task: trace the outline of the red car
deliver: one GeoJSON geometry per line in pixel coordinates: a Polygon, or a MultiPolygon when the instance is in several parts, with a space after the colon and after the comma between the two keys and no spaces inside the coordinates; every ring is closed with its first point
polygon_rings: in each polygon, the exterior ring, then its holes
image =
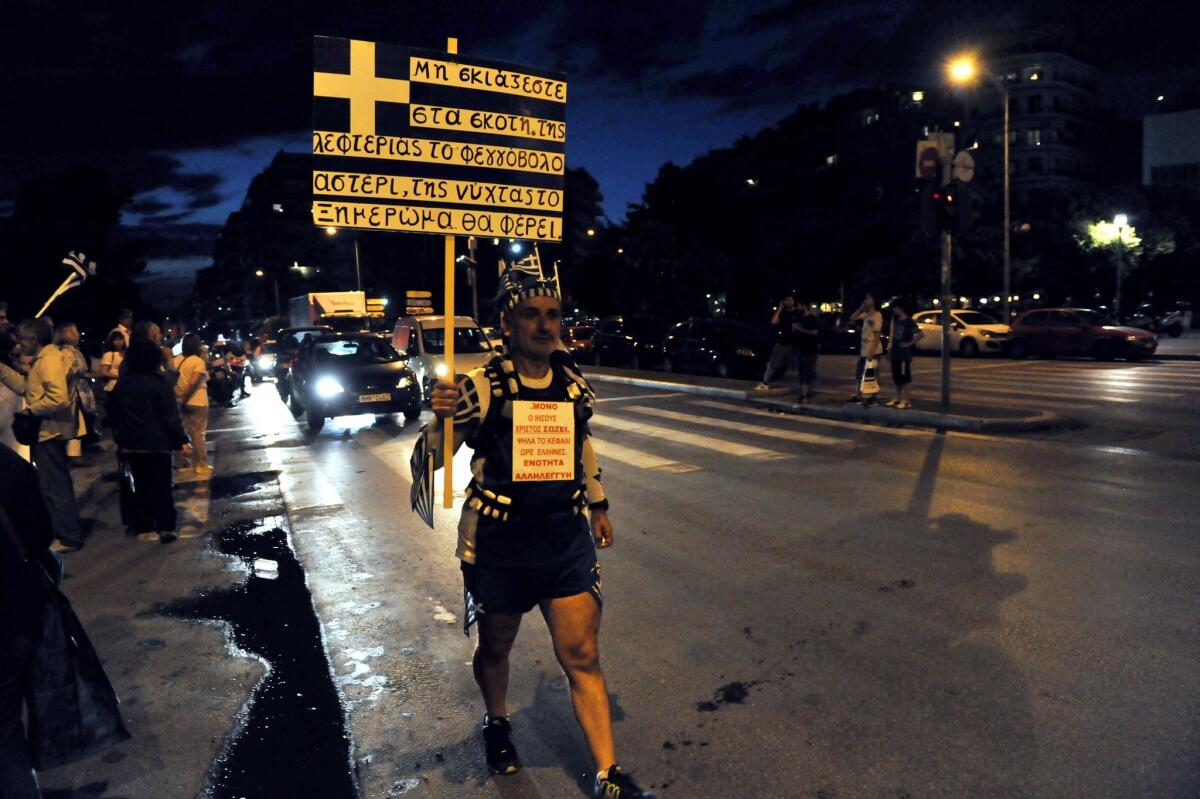
{"type": "Polygon", "coordinates": [[[1090,356],[1100,360],[1110,360],[1116,357],[1123,357],[1129,360],[1141,360],[1153,356],[1157,346],[1157,336],[1141,329],[1120,326],[1096,311],[1077,308],[1050,308],[1027,311],[1013,322],[1009,339],[1009,353],[1016,358],[1023,358],[1031,355],[1062,356],[1090,356]]]}

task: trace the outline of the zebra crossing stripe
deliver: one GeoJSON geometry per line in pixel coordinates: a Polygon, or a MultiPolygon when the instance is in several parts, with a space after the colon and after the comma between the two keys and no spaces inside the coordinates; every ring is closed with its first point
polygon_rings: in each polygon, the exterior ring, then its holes
{"type": "Polygon", "coordinates": [[[716,427],[727,430],[803,443],[825,446],[831,446],[848,443],[849,439],[839,438],[793,430],[783,430],[764,426],[760,424],[752,424],[683,413],[645,406],[626,406],[623,410],[635,413],[655,416],[661,418],[705,426],[716,427]]]}
{"type": "Polygon", "coordinates": [[[602,467],[607,460],[612,460],[643,469],[665,471],[675,473],[681,473],[699,471],[701,467],[683,463],[619,445],[611,441],[593,438],[592,443],[602,467]]]}
{"type": "Polygon", "coordinates": [[[878,425],[865,424],[784,413],[756,408],[737,406],[713,400],[696,400],[689,404],[702,406],[722,411],[763,417],[778,421],[836,427],[864,432],[904,437],[928,437],[929,431],[910,428],[885,427],[878,425]]]}
{"type": "Polygon", "coordinates": [[[792,457],[785,453],[739,443],[712,438],[689,432],[642,423],[622,418],[606,416],[601,418],[594,418],[588,424],[604,428],[610,428],[637,435],[719,452],[726,455],[763,460],[772,460],[792,457]]]}

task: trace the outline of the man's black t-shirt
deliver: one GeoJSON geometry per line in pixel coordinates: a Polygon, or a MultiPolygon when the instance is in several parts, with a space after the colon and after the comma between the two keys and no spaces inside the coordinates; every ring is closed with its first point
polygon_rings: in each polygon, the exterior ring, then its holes
{"type": "Polygon", "coordinates": [[[806,313],[799,321],[802,330],[810,331],[814,334],[809,334],[797,332],[795,336],[796,347],[799,352],[814,353],[818,351],[820,321],[815,314],[806,313]]]}
{"type": "Polygon", "coordinates": [[[796,346],[799,336],[792,328],[793,323],[799,323],[801,319],[801,314],[799,310],[793,307],[792,309],[785,309],[781,311],[777,325],[778,337],[778,343],[791,346],[796,346]]]}
{"type": "Polygon", "coordinates": [[[894,325],[894,340],[891,346],[891,359],[895,361],[909,360],[913,358],[914,350],[913,346],[898,346],[902,345],[908,345],[912,343],[918,331],[918,327],[909,316],[903,320],[896,319],[894,325]]]}

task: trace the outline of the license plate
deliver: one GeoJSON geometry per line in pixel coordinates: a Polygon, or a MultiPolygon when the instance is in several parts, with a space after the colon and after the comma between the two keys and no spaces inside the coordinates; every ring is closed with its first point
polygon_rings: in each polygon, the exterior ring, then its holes
{"type": "Polygon", "coordinates": [[[369,394],[359,395],[358,400],[361,403],[365,403],[390,401],[391,397],[390,393],[379,393],[377,394],[369,394]]]}

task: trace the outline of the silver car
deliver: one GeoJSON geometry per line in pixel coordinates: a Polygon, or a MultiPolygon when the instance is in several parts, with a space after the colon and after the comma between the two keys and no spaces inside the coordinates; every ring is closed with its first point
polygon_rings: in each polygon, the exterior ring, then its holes
{"type": "MultiPolygon", "coordinates": [[[[438,368],[444,365],[445,317],[440,315],[402,317],[397,321],[392,334],[392,345],[402,354],[407,355],[410,368],[414,371],[421,387],[425,401],[429,401],[431,388],[438,376],[438,368]]],[[[487,363],[496,353],[483,330],[471,316],[456,316],[454,323],[454,366],[456,374],[464,374],[487,363]]]]}

